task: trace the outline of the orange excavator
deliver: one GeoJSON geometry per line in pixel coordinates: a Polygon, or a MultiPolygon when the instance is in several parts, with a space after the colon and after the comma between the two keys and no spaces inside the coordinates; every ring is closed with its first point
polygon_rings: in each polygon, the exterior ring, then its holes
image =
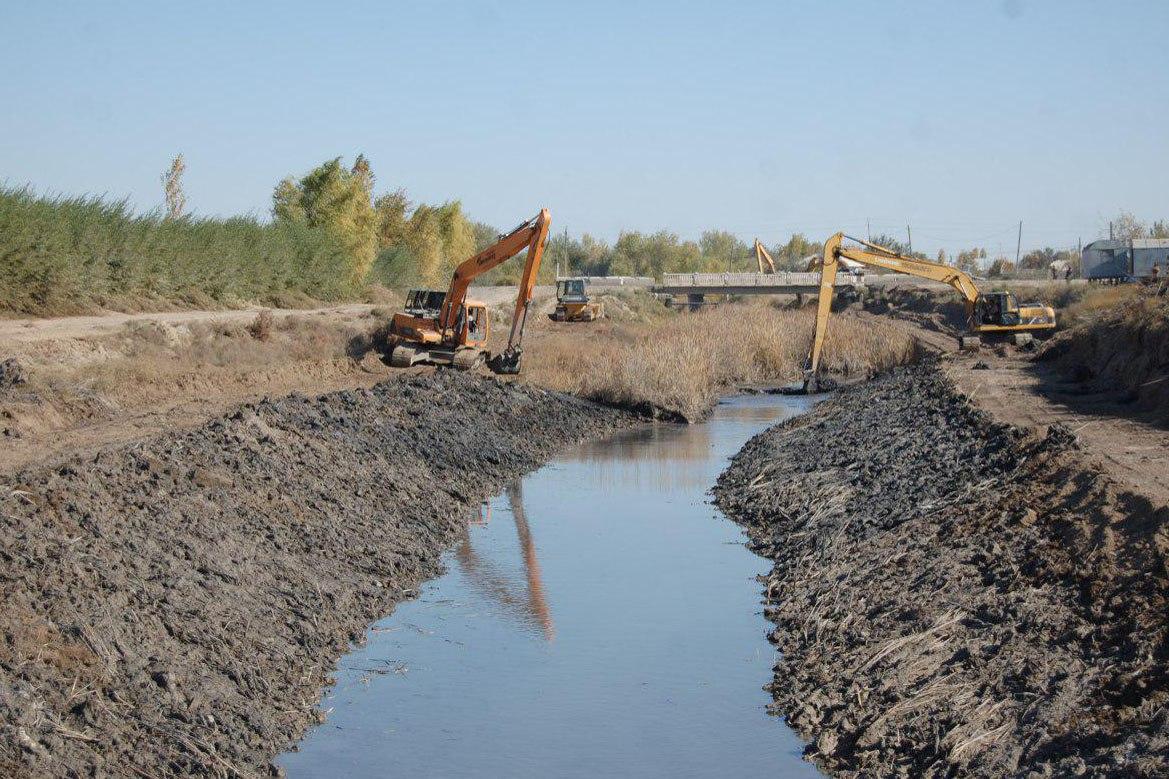
{"type": "Polygon", "coordinates": [[[455,269],[448,291],[417,289],[409,291],[404,311],[395,314],[388,330],[389,363],[396,367],[407,367],[417,364],[446,365],[465,370],[472,369],[485,362],[492,371],[499,374],[519,374],[522,351],[522,340],[533,291],[550,227],[550,212],[543,208],[539,214],[500,238],[495,244],[465,261],[455,269]],[[468,289],[474,280],[527,248],[527,257],[519,285],[506,350],[491,357],[487,349],[490,328],[487,304],[467,298],[468,289]]]}

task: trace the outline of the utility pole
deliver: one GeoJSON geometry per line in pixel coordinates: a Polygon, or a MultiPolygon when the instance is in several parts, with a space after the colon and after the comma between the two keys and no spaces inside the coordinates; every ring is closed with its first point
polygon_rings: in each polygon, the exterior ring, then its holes
{"type": "Polygon", "coordinates": [[[1109,223],[1109,241],[1114,240],[1114,236],[1113,223],[1111,220],[1109,223]]]}
{"type": "Polygon", "coordinates": [[[866,218],[866,240],[871,243],[871,222],[870,218],[866,218]]]}
{"type": "Polygon", "coordinates": [[[1017,248],[1016,253],[1016,261],[1015,266],[1018,270],[1020,260],[1021,246],[1021,236],[1022,226],[1023,222],[1020,220],[1018,228],[1017,248]]]}
{"type": "Polygon", "coordinates": [[[913,255],[911,227],[907,224],[908,248],[908,253],[911,257],[913,255]]]}

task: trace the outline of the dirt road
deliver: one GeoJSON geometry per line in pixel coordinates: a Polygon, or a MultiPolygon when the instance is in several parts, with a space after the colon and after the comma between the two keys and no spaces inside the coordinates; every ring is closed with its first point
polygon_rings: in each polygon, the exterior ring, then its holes
{"type": "MultiPolygon", "coordinates": [[[[268,310],[278,319],[296,316],[321,316],[335,318],[352,318],[368,314],[378,306],[371,304],[354,303],[310,309],[264,309],[257,307],[208,311],[172,311],[129,314],[114,312],[101,315],[50,318],[8,319],[0,318],[0,354],[4,354],[6,345],[50,340],[90,338],[116,333],[135,323],[183,326],[199,323],[250,323],[261,310],[268,310]]],[[[469,295],[490,305],[501,305],[516,296],[516,288],[512,286],[478,286],[472,288],[469,295]]],[[[545,297],[555,292],[552,286],[537,286],[534,294],[545,297]]]]}
{"type": "Polygon", "coordinates": [[[1017,355],[1002,357],[991,352],[973,356],[963,356],[947,362],[944,368],[960,390],[1001,421],[1018,426],[1044,430],[1055,424],[1063,425],[1077,436],[1086,456],[1097,464],[1110,478],[1162,506],[1169,505],[1169,432],[1128,416],[1128,411],[1117,401],[1115,392],[1090,395],[1079,394],[1076,387],[1045,367],[1022,360],[1017,355]],[[980,363],[989,367],[975,369],[980,363]]]}
{"type": "Polygon", "coordinates": [[[181,326],[207,322],[246,323],[253,321],[261,310],[268,310],[277,318],[282,319],[293,316],[353,317],[368,313],[375,307],[367,304],[348,304],[314,309],[269,309],[253,308],[207,311],[176,311],[130,314],[112,312],[104,315],[67,317],[40,319],[0,319],[0,354],[9,345],[53,340],[93,338],[116,333],[135,323],[181,326]]]}
{"type": "Polygon", "coordinates": [[[1094,461],[1109,477],[1162,506],[1169,505],[1169,431],[1150,425],[1134,414],[1119,400],[1116,392],[1086,394],[1074,384],[1065,380],[1049,367],[1033,361],[1031,352],[1004,349],[1002,354],[989,347],[975,353],[959,353],[954,335],[897,316],[896,312],[890,313],[924,347],[944,357],[941,365],[958,389],[968,396],[980,407],[1002,422],[1043,432],[1052,425],[1061,424],[1076,434],[1087,457],[1094,461]]]}

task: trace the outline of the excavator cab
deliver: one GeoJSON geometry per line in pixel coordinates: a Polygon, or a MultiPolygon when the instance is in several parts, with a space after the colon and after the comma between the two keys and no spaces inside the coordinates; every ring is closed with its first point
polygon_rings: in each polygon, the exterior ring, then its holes
{"type": "Polygon", "coordinates": [[[976,307],[977,325],[994,325],[1008,327],[1013,327],[1020,323],[1019,305],[1014,295],[1009,292],[987,292],[979,295],[976,307]]]}
{"type": "Polygon", "coordinates": [[[489,335],[489,314],[485,304],[477,301],[468,301],[465,306],[466,327],[463,339],[463,343],[467,346],[476,347],[486,347],[489,335]]]}

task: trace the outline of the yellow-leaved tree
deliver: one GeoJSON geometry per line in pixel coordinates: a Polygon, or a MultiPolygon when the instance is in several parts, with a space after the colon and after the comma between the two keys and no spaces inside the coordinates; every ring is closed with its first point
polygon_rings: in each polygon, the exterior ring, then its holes
{"type": "Polygon", "coordinates": [[[345,169],[339,157],[320,165],[298,180],[289,177],[279,183],[273,194],[273,215],[276,220],[302,223],[328,232],[343,247],[349,266],[346,270],[350,283],[356,286],[363,284],[372,265],[378,249],[378,220],[374,210],[372,198],[374,178],[368,162],[360,153],[351,169],[345,169]]]}

